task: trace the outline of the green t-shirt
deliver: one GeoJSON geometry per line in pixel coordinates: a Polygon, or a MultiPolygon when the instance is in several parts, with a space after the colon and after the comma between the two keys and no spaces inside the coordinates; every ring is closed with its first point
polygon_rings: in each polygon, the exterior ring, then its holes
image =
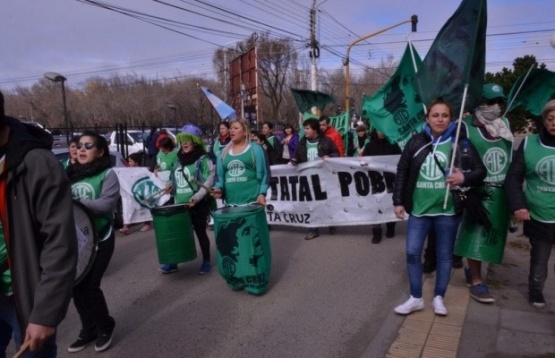
{"type": "MultiPolygon", "coordinates": [[[[411,215],[420,216],[455,215],[452,194],[448,193],[448,199],[446,209],[443,209],[446,191],[445,175],[437,164],[434,155],[431,151],[422,164],[418,176],[412,198],[413,206],[411,215]]],[[[452,142],[450,138],[438,144],[435,149],[435,155],[443,168],[450,168],[450,163],[452,142]]]]}
{"type": "Polygon", "coordinates": [[[307,161],[309,162],[314,161],[318,159],[318,141],[314,142],[310,142],[307,138],[306,147],[307,145],[307,161]]]}

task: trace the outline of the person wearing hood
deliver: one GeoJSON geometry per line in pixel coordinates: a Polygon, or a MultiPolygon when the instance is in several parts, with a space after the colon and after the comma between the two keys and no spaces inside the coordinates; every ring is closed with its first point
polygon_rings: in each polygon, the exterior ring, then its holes
{"type": "MultiPolygon", "coordinates": [[[[210,210],[210,195],[206,188],[211,188],[214,184],[215,168],[205,150],[204,142],[201,137],[202,131],[198,126],[191,124],[186,124],[176,138],[180,148],[177,153],[177,161],[171,170],[170,181],[165,190],[172,193],[175,204],[188,204],[191,217],[192,225],[201,249],[203,260],[198,272],[201,276],[211,272],[210,247],[210,242],[206,231],[208,218],[210,210]]],[[[178,271],[178,266],[174,263],[168,263],[159,268],[162,273],[167,274],[178,271]]]]}
{"type": "Polygon", "coordinates": [[[69,304],[76,272],[77,244],[70,186],[66,174],[51,150],[53,140],[50,134],[40,128],[20,123],[17,119],[4,115],[4,96],[0,93],[0,271],[1,278],[0,309],[0,355],[4,354],[13,334],[17,350],[24,344],[31,350],[24,357],[55,357],[57,353],[55,329],[65,317],[69,304]]]}
{"type": "Polygon", "coordinates": [[[475,148],[469,142],[470,154],[470,170],[464,173],[457,167],[448,176],[452,155],[458,155],[458,145],[454,145],[456,125],[452,120],[452,105],[441,99],[436,99],[427,108],[426,122],[421,133],[414,135],[405,146],[398,163],[393,192],[394,211],[397,218],[403,220],[406,214],[409,214],[406,237],[406,258],[410,290],[409,300],[395,308],[396,313],[406,315],[425,308],[422,296],[422,253],[425,240],[430,228],[434,228],[437,235],[436,251],[437,261],[437,271],[432,305],[435,313],[442,316],[448,315],[443,301],[451,274],[454,243],[462,214],[455,207],[452,194],[448,196],[447,205],[443,206],[447,185],[451,187],[460,186],[470,187],[480,185],[486,174],[486,170],[475,148]]]}
{"type": "Polygon", "coordinates": [[[483,86],[481,105],[477,107],[472,115],[464,118],[461,129],[476,148],[487,170],[487,175],[484,181],[484,186],[480,189],[488,199],[483,201],[491,225],[487,227],[473,222],[468,215],[463,217],[455,246],[455,254],[467,258],[468,265],[464,270],[470,297],[481,303],[492,303],[496,300],[490,293],[487,285],[482,278],[481,273],[482,261],[488,262],[492,264],[501,264],[505,246],[510,219],[505,191],[503,187],[506,174],[510,165],[513,148],[513,136],[507,119],[501,117],[501,110],[506,98],[500,85],[493,83],[488,83],[483,86]]]}
{"type": "Polygon", "coordinates": [[[555,151],[555,100],[549,100],[542,111],[543,122],[538,134],[531,135],[524,139],[515,153],[505,179],[505,185],[510,211],[518,221],[523,221],[523,232],[529,239],[531,247],[530,254],[530,265],[528,281],[529,297],[529,303],[536,308],[541,308],[546,306],[543,291],[548,271],[548,263],[555,240],[555,167],[554,163],[555,151]]]}

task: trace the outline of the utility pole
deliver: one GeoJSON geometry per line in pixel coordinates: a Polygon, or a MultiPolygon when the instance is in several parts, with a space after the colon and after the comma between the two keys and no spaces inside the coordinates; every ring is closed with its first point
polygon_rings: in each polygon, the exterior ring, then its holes
{"type": "Polygon", "coordinates": [[[316,39],[316,0],[313,0],[313,4],[310,13],[310,41],[309,45],[310,49],[309,56],[310,54],[311,64],[310,70],[311,78],[311,90],[316,91],[317,89],[317,60],[320,55],[320,51],[318,42],[316,39]]]}

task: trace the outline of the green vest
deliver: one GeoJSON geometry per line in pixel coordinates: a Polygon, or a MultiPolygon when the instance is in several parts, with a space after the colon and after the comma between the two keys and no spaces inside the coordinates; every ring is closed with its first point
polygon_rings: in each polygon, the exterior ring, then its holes
{"type": "Polygon", "coordinates": [[[219,139],[216,139],[213,146],[213,152],[215,157],[218,157],[221,153],[221,152],[226,146],[227,145],[222,145],[219,139]]]}
{"type": "Polygon", "coordinates": [[[225,202],[230,205],[241,205],[256,202],[260,189],[256,173],[256,163],[252,145],[250,143],[246,150],[242,153],[233,155],[227,152],[222,159],[222,163],[224,170],[225,202]]]}
{"type": "MultiPolygon", "coordinates": [[[[471,142],[477,150],[483,162],[487,169],[487,175],[484,181],[492,183],[503,183],[512,158],[512,142],[502,138],[494,139],[495,140],[488,139],[483,135],[479,128],[471,125],[473,117],[465,117],[464,121],[467,131],[467,135],[471,142]]],[[[508,121],[504,119],[504,120],[508,127],[508,121]]]]}
{"type": "Polygon", "coordinates": [[[318,142],[311,142],[307,139],[306,145],[307,147],[307,161],[309,162],[314,161],[318,159],[318,142]]]}
{"type": "MultiPolygon", "coordinates": [[[[0,282],[0,293],[7,295],[12,292],[11,277],[11,273],[9,269],[0,274],[2,275],[0,282]]],[[[5,237],[3,227],[0,220],[0,262],[3,262],[8,259],[7,256],[7,246],[5,241],[5,237]]]]}
{"type": "MultiPolygon", "coordinates": [[[[445,175],[437,164],[431,151],[422,164],[418,176],[412,198],[413,206],[411,215],[420,216],[455,215],[452,194],[448,194],[447,208],[443,210],[446,190],[445,175]]],[[[452,141],[450,139],[438,144],[435,150],[435,156],[446,171],[450,166],[452,141]]]]}
{"type": "Polygon", "coordinates": [[[169,181],[171,172],[177,162],[177,156],[178,150],[173,151],[166,154],[160,151],[157,155],[157,165],[159,169],[158,174],[159,178],[165,181],[169,181]]]}
{"type": "MultiPolygon", "coordinates": [[[[83,198],[91,200],[100,198],[103,182],[109,169],[106,170],[94,176],[85,178],[77,182],[72,184],[72,197],[75,199],[83,198]]],[[[94,223],[96,234],[100,241],[108,238],[111,233],[111,228],[112,214],[99,214],[94,216],[94,223]]]]}
{"type": "Polygon", "coordinates": [[[175,190],[174,199],[176,204],[187,203],[199,189],[199,186],[196,182],[197,179],[203,182],[209,175],[209,168],[208,163],[209,159],[207,156],[203,156],[195,162],[183,167],[178,161],[172,173],[175,190]],[[200,175],[197,174],[197,162],[200,161],[200,175]]]}
{"type": "Polygon", "coordinates": [[[546,223],[555,223],[555,148],[545,146],[540,142],[539,135],[535,134],[525,138],[524,149],[525,176],[526,180],[525,189],[525,195],[530,212],[531,217],[535,220],[546,223]]]}

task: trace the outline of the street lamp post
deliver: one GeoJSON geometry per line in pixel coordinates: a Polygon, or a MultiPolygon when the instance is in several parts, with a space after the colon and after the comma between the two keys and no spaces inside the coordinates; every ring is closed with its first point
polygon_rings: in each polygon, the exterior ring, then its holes
{"type": "Polygon", "coordinates": [[[345,86],[346,95],[345,104],[345,108],[348,114],[350,111],[350,74],[349,65],[350,61],[349,56],[351,48],[356,44],[369,38],[377,35],[394,28],[406,23],[412,23],[412,32],[416,32],[416,26],[418,19],[416,15],[412,15],[410,20],[407,20],[386,28],[371,34],[367,35],[356,40],[349,45],[346,56],[343,62],[345,69],[345,74],[346,78],[345,80],[346,88],[345,86]]]}
{"type": "Polygon", "coordinates": [[[174,126],[175,124],[176,131],[178,130],[177,117],[177,107],[175,104],[171,103],[170,103],[166,105],[168,106],[168,107],[172,112],[172,119],[174,126]]]}
{"type": "Polygon", "coordinates": [[[54,72],[47,72],[44,74],[45,78],[46,78],[54,82],[61,82],[62,94],[63,102],[64,116],[66,131],[66,139],[68,147],[69,147],[70,139],[70,133],[69,122],[66,102],[65,85],[66,77],[58,73],[54,72]]]}

